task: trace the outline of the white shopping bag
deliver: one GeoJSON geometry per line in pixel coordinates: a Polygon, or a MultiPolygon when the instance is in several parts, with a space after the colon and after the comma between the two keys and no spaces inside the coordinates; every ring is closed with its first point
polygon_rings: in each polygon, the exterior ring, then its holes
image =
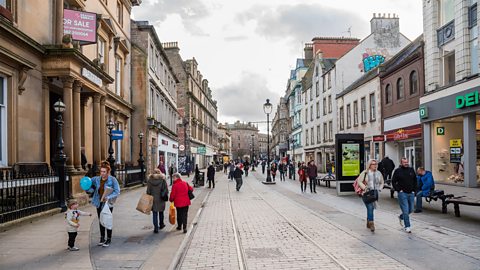
{"type": "Polygon", "coordinates": [[[109,208],[108,203],[104,203],[104,205],[100,214],[100,224],[106,228],[110,230],[112,229],[113,225],[113,216],[109,208]]]}

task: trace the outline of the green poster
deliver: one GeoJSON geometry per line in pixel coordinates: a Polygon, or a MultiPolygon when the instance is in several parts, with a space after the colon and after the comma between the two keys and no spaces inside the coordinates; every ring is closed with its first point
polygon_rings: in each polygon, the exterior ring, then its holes
{"type": "Polygon", "coordinates": [[[353,144],[342,144],[342,175],[345,176],[358,176],[360,173],[360,146],[357,142],[353,144]]]}

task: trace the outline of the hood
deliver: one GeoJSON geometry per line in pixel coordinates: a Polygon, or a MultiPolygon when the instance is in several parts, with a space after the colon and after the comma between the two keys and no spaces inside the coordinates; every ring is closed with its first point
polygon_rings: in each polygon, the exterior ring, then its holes
{"type": "Polygon", "coordinates": [[[162,181],[164,181],[165,176],[162,174],[154,174],[150,175],[148,182],[149,180],[149,184],[150,183],[155,186],[159,185],[162,181]]]}

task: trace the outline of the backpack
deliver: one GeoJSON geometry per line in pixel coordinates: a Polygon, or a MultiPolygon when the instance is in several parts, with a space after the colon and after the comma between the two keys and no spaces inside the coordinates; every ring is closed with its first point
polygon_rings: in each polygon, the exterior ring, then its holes
{"type": "MultiPolygon", "coordinates": [[[[358,183],[358,178],[354,181],[353,185],[355,193],[359,195],[362,195],[363,190],[360,187],[358,183]]],[[[364,173],[364,175],[363,182],[365,186],[366,184],[365,180],[367,173],[364,173]]]]}

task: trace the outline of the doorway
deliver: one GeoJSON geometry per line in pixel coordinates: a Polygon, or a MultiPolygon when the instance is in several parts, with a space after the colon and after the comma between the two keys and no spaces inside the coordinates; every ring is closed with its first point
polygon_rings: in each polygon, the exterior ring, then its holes
{"type": "Polygon", "coordinates": [[[408,160],[410,162],[410,166],[413,168],[416,168],[415,151],[415,147],[413,146],[406,146],[404,149],[404,155],[408,160]]]}

